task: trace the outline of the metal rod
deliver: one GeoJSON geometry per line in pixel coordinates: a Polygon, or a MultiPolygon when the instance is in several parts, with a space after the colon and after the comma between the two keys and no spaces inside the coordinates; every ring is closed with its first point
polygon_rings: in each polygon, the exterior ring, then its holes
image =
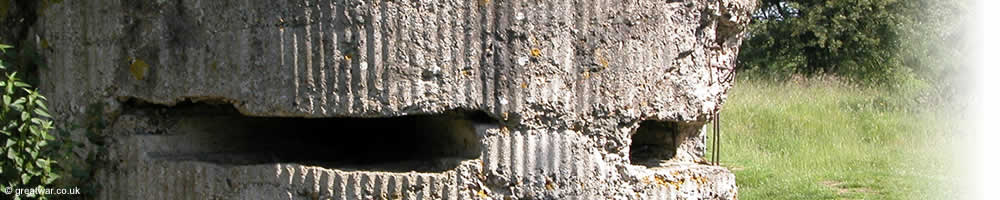
{"type": "Polygon", "coordinates": [[[716,157],[716,165],[719,165],[721,160],[721,123],[720,125],[721,119],[721,112],[717,112],[716,115],[715,121],[716,127],[716,143],[715,148],[716,146],[716,153],[715,151],[716,157]]]}
{"type": "Polygon", "coordinates": [[[718,165],[718,112],[714,113],[713,114],[712,120],[713,118],[712,127],[712,151],[711,164],[714,165],[718,165]]]}
{"type": "Polygon", "coordinates": [[[720,159],[719,151],[720,149],[720,141],[721,143],[720,134],[719,114],[717,111],[714,115],[713,120],[713,165],[719,165],[720,159]]]}

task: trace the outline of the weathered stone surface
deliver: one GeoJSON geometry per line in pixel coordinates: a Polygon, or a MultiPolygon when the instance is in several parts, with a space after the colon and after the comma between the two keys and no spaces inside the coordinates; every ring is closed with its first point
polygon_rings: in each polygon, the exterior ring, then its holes
{"type": "MultiPolygon", "coordinates": [[[[41,70],[42,86],[58,118],[83,123],[95,113],[109,125],[90,148],[105,163],[97,169],[102,199],[160,198],[165,199],[305,199],[327,197],[338,199],[404,198],[419,197],[437,199],[497,198],[674,199],[735,198],[735,177],[723,168],[696,164],[705,151],[704,124],[724,100],[742,35],[754,0],[623,1],[586,0],[578,1],[313,1],[203,0],[171,1],[97,0],[65,2],[51,5],[36,25],[39,38],[50,46],[45,53],[47,68],[41,70]],[[305,118],[380,118],[479,110],[499,122],[491,126],[472,126],[478,157],[460,159],[455,166],[436,172],[404,172],[353,170],[286,162],[238,164],[227,158],[222,162],[207,162],[202,154],[224,152],[232,142],[219,135],[243,129],[206,128],[198,123],[217,123],[211,115],[198,111],[164,114],[187,102],[206,102],[233,106],[243,116],[305,118]],[[630,145],[641,121],[673,124],[653,131],[669,135],[664,142],[643,143],[671,148],[673,152],[651,154],[652,164],[633,164],[630,145]],[[183,151],[196,159],[175,159],[183,151]],[[190,120],[183,116],[209,116],[190,120]],[[163,151],[177,155],[159,156],[163,151]]],[[[378,134],[331,128],[314,134],[378,134]]]]}

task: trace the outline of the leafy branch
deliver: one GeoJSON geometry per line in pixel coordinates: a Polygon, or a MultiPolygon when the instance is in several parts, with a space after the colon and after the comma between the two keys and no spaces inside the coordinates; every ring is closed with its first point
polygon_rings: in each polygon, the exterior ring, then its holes
{"type": "MultiPolygon", "coordinates": [[[[16,72],[7,74],[4,80],[0,81],[1,92],[0,99],[4,105],[0,109],[0,141],[3,145],[0,149],[0,175],[3,179],[0,183],[5,188],[34,188],[43,189],[61,176],[53,172],[52,167],[55,163],[44,149],[50,142],[56,140],[49,132],[53,129],[54,125],[45,103],[47,99],[31,86],[18,78],[16,72]]],[[[37,194],[30,194],[26,197],[46,199],[45,195],[37,194]]],[[[6,53],[6,50],[13,47],[6,45],[0,45],[0,52],[6,53]]],[[[4,63],[0,62],[0,70],[6,70],[4,63]]],[[[14,199],[21,199],[18,195],[14,199]]]]}

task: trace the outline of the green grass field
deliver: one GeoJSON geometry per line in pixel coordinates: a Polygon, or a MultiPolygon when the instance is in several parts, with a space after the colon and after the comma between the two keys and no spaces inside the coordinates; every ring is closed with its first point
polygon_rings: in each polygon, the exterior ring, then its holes
{"type": "Polygon", "coordinates": [[[953,150],[958,140],[954,120],[947,120],[945,106],[916,108],[907,100],[913,96],[898,92],[849,86],[831,78],[803,78],[782,82],[741,78],[730,92],[722,113],[722,164],[735,173],[741,199],[951,199],[958,198],[955,184],[959,182],[952,173],[956,168],[953,150]]]}

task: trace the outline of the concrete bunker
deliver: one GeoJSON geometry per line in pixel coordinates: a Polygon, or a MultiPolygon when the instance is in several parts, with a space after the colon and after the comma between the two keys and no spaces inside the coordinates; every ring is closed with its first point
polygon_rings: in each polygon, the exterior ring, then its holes
{"type": "Polygon", "coordinates": [[[640,122],[636,131],[631,135],[630,156],[631,165],[654,165],[672,159],[677,152],[678,144],[679,126],[678,122],[647,120],[640,122]]]}
{"type": "Polygon", "coordinates": [[[480,158],[482,146],[480,138],[487,128],[495,128],[499,126],[497,121],[481,111],[453,110],[438,114],[426,114],[392,117],[337,117],[323,118],[261,117],[241,115],[231,104],[184,102],[171,107],[143,105],[131,110],[143,115],[154,115],[159,127],[136,134],[140,137],[152,137],[170,147],[147,152],[146,156],[154,160],[207,162],[225,166],[272,164],[298,164],[344,170],[383,171],[392,172],[443,172],[457,167],[462,161],[480,158]]]}

